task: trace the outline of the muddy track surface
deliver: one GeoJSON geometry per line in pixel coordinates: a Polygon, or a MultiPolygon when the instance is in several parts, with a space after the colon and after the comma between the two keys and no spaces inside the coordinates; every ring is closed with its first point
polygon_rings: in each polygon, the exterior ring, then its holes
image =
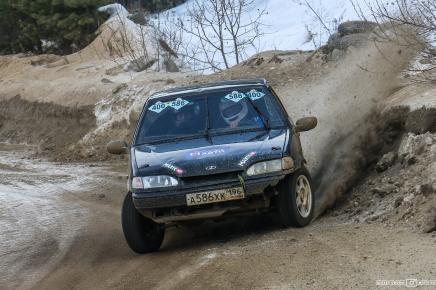
{"type": "Polygon", "coordinates": [[[0,254],[2,262],[0,266],[0,289],[7,289],[189,289],[243,289],[362,288],[373,289],[377,279],[404,279],[408,278],[429,279],[434,276],[436,236],[411,232],[405,228],[391,228],[378,223],[364,224],[349,223],[329,215],[322,216],[311,225],[303,229],[282,229],[275,226],[272,217],[264,216],[234,220],[220,223],[210,222],[197,227],[169,229],[161,252],[142,256],[134,254],[125,243],[120,224],[120,210],[125,185],[124,166],[110,166],[101,164],[67,165],[46,162],[27,158],[31,151],[24,147],[2,145],[0,149],[0,225],[0,254]]]}

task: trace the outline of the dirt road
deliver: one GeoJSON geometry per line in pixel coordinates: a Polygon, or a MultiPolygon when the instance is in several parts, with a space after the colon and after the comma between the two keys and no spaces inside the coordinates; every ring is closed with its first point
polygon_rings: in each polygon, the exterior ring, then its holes
{"type": "Polygon", "coordinates": [[[2,145],[0,157],[0,257],[0,289],[7,289],[110,289],[244,289],[361,288],[374,289],[378,279],[431,279],[436,277],[436,235],[427,235],[411,232],[405,228],[390,228],[377,223],[367,224],[349,223],[339,216],[326,215],[321,217],[305,229],[282,229],[275,226],[271,217],[265,216],[235,220],[222,223],[210,222],[198,227],[169,229],[162,250],[157,253],[141,256],[132,253],[125,243],[120,226],[120,210],[125,184],[122,166],[92,165],[61,165],[27,158],[31,153],[26,147],[8,146],[2,145]]]}

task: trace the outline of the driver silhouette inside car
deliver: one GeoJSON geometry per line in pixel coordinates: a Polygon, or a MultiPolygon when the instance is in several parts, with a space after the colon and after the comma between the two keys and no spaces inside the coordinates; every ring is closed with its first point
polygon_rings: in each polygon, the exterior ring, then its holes
{"type": "Polygon", "coordinates": [[[166,133],[169,135],[187,134],[192,133],[197,133],[203,130],[202,123],[198,121],[204,113],[200,108],[199,104],[190,104],[178,110],[173,109],[169,116],[165,117],[165,121],[173,124],[174,125],[165,127],[168,129],[166,133]]]}
{"type": "Polygon", "coordinates": [[[224,97],[220,100],[219,107],[221,116],[227,125],[231,128],[235,128],[254,125],[260,128],[264,127],[263,121],[253,110],[249,110],[246,99],[243,99],[237,102],[235,102],[224,97]]]}

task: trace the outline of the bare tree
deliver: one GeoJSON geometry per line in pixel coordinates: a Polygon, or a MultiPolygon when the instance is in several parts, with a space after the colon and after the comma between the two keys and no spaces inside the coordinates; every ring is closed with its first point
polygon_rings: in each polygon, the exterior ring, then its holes
{"type": "Polygon", "coordinates": [[[209,69],[216,71],[227,69],[234,64],[238,64],[242,61],[247,58],[249,49],[257,49],[258,45],[257,41],[263,35],[261,18],[265,13],[265,9],[257,11],[251,19],[248,12],[254,7],[254,0],[195,0],[188,8],[187,18],[178,20],[179,26],[186,36],[183,43],[181,52],[194,69],[202,70],[209,69]]]}
{"type": "MultiPolygon", "coordinates": [[[[177,18],[169,12],[162,15],[164,21],[163,22],[153,26],[156,28],[158,27],[159,35],[158,40],[161,47],[171,55],[176,58],[178,58],[178,53],[182,44],[183,40],[183,32],[177,22],[177,18]],[[164,41],[167,44],[163,44],[164,41]]],[[[161,22],[161,18],[158,18],[158,21],[161,22]]]]}
{"type": "Polygon", "coordinates": [[[343,19],[343,13],[337,18],[333,18],[325,13],[323,7],[316,5],[311,1],[307,0],[293,0],[293,2],[299,5],[306,7],[310,12],[313,16],[314,23],[316,24],[315,26],[311,25],[311,26],[306,25],[305,28],[306,28],[307,36],[306,42],[312,42],[315,49],[320,48],[324,43],[326,38],[332,36],[336,32],[339,25],[343,19]]]}
{"type": "Polygon", "coordinates": [[[417,62],[408,69],[414,81],[426,81],[436,82],[436,2],[433,0],[393,0],[388,2],[384,2],[377,0],[365,3],[371,15],[364,15],[362,7],[356,2],[352,1],[354,8],[361,18],[365,20],[370,17],[379,25],[376,31],[378,37],[377,41],[388,41],[395,42],[408,48],[418,49],[419,53],[417,58],[417,62]]]}
{"type": "MultiPolygon", "coordinates": [[[[118,14],[113,16],[113,20],[105,24],[105,29],[109,30],[109,39],[103,44],[106,45],[112,60],[119,65],[124,65],[126,70],[142,71],[149,68],[157,61],[151,50],[150,40],[152,37],[150,31],[149,26],[136,23],[127,18],[118,14]]],[[[147,17],[144,13],[142,17],[147,17]]]]}
{"type": "Polygon", "coordinates": [[[184,66],[184,59],[181,55],[181,49],[184,35],[183,31],[177,23],[178,19],[170,12],[165,12],[160,14],[156,14],[154,19],[149,23],[154,31],[154,37],[153,41],[157,42],[156,43],[157,51],[157,59],[163,59],[164,64],[171,60],[176,59],[178,60],[178,66],[184,66]]]}
{"type": "Polygon", "coordinates": [[[126,13],[113,13],[112,18],[102,27],[102,31],[106,33],[106,36],[101,38],[108,51],[110,52],[110,58],[119,65],[123,66],[126,71],[141,71],[152,68],[158,72],[163,68],[170,71],[178,71],[182,63],[182,58],[179,58],[178,52],[182,41],[183,32],[177,24],[169,17],[169,13],[155,14],[153,18],[145,11],[138,10],[132,15],[126,15],[126,13]],[[177,64],[171,59],[178,59],[177,64]]]}

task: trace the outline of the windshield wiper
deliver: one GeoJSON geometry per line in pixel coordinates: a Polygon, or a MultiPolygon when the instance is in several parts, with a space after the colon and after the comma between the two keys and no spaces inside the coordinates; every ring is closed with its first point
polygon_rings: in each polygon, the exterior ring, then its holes
{"type": "Polygon", "coordinates": [[[201,132],[199,133],[184,135],[166,135],[165,138],[159,137],[160,139],[149,140],[149,141],[136,144],[133,146],[151,145],[155,144],[164,143],[172,141],[179,141],[193,138],[197,137],[202,136],[202,133],[201,132]]]}
{"type": "Polygon", "coordinates": [[[269,118],[265,118],[267,117],[263,114],[262,113],[258,107],[254,102],[249,96],[245,97],[248,99],[250,103],[253,107],[257,113],[260,117],[263,123],[265,128],[269,130],[270,128],[269,122],[269,118]]]}

